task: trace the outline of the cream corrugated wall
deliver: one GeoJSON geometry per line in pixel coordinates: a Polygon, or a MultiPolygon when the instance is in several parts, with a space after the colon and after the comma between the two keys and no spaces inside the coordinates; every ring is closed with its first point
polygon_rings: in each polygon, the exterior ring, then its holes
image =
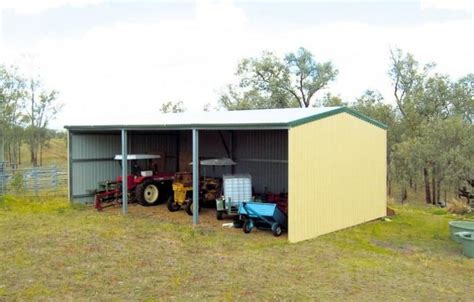
{"type": "Polygon", "coordinates": [[[289,129],[289,242],[296,242],[316,237],[321,235],[385,216],[386,212],[386,130],[380,128],[346,113],[342,113],[289,129]]]}

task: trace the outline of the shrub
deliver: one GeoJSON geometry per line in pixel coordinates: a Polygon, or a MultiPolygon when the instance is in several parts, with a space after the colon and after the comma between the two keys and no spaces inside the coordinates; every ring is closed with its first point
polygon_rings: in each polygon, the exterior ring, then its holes
{"type": "Polygon", "coordinates": [[[25,192],[24,191],[24,178],[22,173],[18,172],[16,172],[13,177],[11,182],[10,183],[10,187],[13,192],[17,194],[25,192]]]}
{"type": "Polygon", "coordinates": [[[457,214],[462,215],[467,214],[471,212],[471,208],[464,202],[460,200],[454,199],[449,202],[448,201],[447,211],[453,214],[457,214]]]}

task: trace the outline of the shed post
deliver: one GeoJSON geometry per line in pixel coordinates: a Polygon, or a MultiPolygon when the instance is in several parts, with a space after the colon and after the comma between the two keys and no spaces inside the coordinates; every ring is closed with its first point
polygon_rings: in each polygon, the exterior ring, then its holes
{"type": "Polygon", "coordinates": [[[73,175],[72,164],[73,166],[72,157],[72,151],[73,145],[72,147],[73,136],[70,130],[68,130],[67,140],[68,144],[68,194],[69,202],[73,203],[73,175]]]}
{"type": "Polygon", "coordinates": [[[193,163],[192,167],[193,183],[193,225],[198,225],[199,205],[199,133],[197,129],[193,129],[192,132],[193,141],[192,152],[193,163]]]}
{"type": "Polygon", "coordinates": [[[127,214],[128,210],[128,164],[127,160],[128,154],[127,155],[128,147],[127,132],[124,128],[121,131],[121,143],[122,151],[121,149],[122,157],[122,210],[123,214],[127,214]]]}

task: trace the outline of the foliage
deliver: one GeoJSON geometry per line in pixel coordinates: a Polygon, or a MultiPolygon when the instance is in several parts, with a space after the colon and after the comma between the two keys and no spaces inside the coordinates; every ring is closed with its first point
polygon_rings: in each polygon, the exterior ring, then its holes
{"type": "Polygon", "coordinates": [[[324,95],[322,99],[316,101],[314,105],[312,106],[317,107],[321,106],[326,107],[333,107],[344,106],[348,106],[348,103],[343,101],[343,100],[340,96],[336,95],[336,96],[328,92],[324,95]]]}
{"type": "Polygon", "coordinates": [[[246,58],[242,60],[238,66],[236,74],[239,80],[239,85],[229,85],[226,92],[220,96],[219,103],[228,110],[251,109],[278,108],[299,107],[309,107],[313,98],[317,92],[325,88],[329,82],[333,81],[337,75],[338,71],[334,68],[331,62],[318,63],[314,58],[313,54],[304,48],[299,48],[296,52],[287,54],[283,59],[279,58],[274,54],[267,51],[259,58],[246,58]]]}
{"type": "Polygon", "coordinates": [[[21,146],[24,141],[30,146],[30,161],[35,166],[42,164],[42,150],[48,143],[51,137],[50,132],[48,128],[50,121],[54,119],[62,107],[56,100],[57,96],[57,92],[53,90],[51,91],[46,90],[39,79],[27,79],[19,75],[17,68],[0,65],[0,128],[4,134],[5,140],[5,152],[10,162],[14,165],[21,164],[21,146]]]}
{"type": "MultiPolygon", "coordinates": [[[[394,173],[400,182],[409,183],[422,177],[426,194],[425,198],[426,202],[436,204],[440,202],[442,193],[452,189],[471,174],[474,170],[474,160],[473,156],[474,148],[474,130],[471,117],[474,111],[472,90],[467,83],[473,76],[469,75],[453,83],[448,76],[431,72],[435,64],[427,64],[420,70],[419,64],[410,53],[405,54],[400,50],[391,53],[392,65],[389,74],[393,82],[395,98],[399,115],[396,120],[398,134],[394,146],[394,173]]],[[[394,142],[394,138],[389,136],[389,140],[394,142]]]]}
{"type": "Polygon", "coordinates": [[[10,181],[10,186],[14,193],[19,194],[24,192],[24,177],[22,173],[20,172],[16,172],[18,173],[15,173],[11,182],[10,181]]]}
{"type": "Polygon", "coordinates": [[[160,110],[161,113],[176,113],[185,112],[186,110],[182,101],[175,102],[169,101],[167,102],[165,102],[161,105],[160,110]]]}

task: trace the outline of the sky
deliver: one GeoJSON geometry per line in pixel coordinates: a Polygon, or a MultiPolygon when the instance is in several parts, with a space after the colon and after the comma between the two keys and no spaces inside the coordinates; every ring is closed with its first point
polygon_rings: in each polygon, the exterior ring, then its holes
{"type": "Polygon", "coordinates": [[[437,62],[436,71],[448,75],[454,80],[474,71],[474,48],[473,29],[474,1],[466,0],[380,1],[266,1],[214,1],[46,0],[0,0],[0,64],[15,65],[26,75],[40,75],[46,88],[59,91],[58,100],[64,107],[51,126],[59,130],[65,125],[104,122],[143,115],[158,114],[161,103],[168,101],[182,101],[189,111],[200,111],[207,102],[216,107],[218,98],[228,84],[236,81],[235,73],[238,62],[244,57],[259,57],[265,49],[280,56],[304,47],[311,51],[318,62],[331,61],[339,71],[337,79],[315,97],[321,98],[326,92],[341,96],[345,101],[352,102],[367,89],[380,91],[387,102],[393,102],[391,83],[388,74],[390,49],[400,48],[413,54],[422,63],[437,62]]]}

